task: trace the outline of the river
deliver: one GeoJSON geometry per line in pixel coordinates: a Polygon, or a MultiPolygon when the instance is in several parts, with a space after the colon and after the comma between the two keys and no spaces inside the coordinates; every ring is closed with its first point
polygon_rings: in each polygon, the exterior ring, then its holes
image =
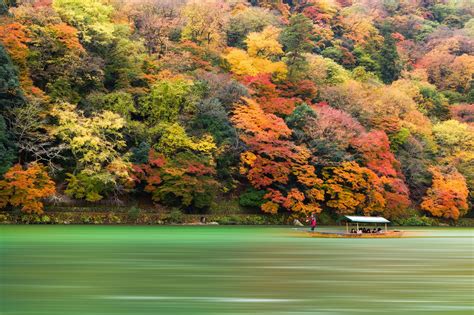
{"type": "Polygon", "coordinates": [[[429,228],[413,229],[419,237],[395,239],[331,239],[309,238],[289,227],[205,226],[0,226],[0,315],[34,315],[208,314],[474,314],[474,229],[429,228]]]}

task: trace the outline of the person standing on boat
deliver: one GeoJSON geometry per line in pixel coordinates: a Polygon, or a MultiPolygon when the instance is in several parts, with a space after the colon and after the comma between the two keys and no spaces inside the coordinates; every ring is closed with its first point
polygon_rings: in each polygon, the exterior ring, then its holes
{"type": "Polygon", "coordinates": [[[311,228],[311,232],[314,232],[315,229],[317,224],[316,219],[316,214],[314,213],[312,213],[310,219],[309,218],[311,228]]]}

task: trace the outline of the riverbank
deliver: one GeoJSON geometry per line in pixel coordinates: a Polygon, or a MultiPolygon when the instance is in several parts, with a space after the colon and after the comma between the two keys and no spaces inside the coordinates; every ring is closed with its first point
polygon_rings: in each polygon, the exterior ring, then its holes
{"type": "MultiPolygon", "coordinates": [[[[304,217],[298,214],[270,214],[232,213],[206,214],[186,214],[178,210],[166,211],[149,211],[133,207],[123,209],[117,207],[112,210],[80,208],[58,208],[54,210],[50,209],[41,214],[27,214],[16,211],[6,211],[0,212],[0,224],[54,224],[65,225],[74,224],[105,225],[189,225],[202,224],[203,219],[206,224],[233,225],[293,225],[295,218],[304,223],[304,217]]],[[[445,221],[424,216],[419,216],[415,215],[411,217],[392,221],[394,226],[443,226],[474,227],[474,218],[463,218],[455,222],[445,221]]],[[[331,226],[340,224],[337,219],[326,216],[323,214],[319,216],[318,224],[324,226],[331,226]]]]}

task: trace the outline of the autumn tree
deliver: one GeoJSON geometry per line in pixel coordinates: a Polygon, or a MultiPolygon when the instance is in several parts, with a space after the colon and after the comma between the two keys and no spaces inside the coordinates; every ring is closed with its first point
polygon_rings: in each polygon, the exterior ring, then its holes
{"type": "Polygon", "coordinates": [[[320,208],[318,204],[323,197],[321,189],[321,180],[316,176],[314,167],[308,164],[309,153],[306,148],[296,145],[289,140],[292,132],[286,125],[282,119],[272,114],[265,114],[257,103],[249,99],[245,99],[246,104],[236,107],[232,120],[237,128],[242,131],[241,138],[249,150],[241,154],[241,173],[245,175],[254,188],[267,191],[265,196],[266,202],[262,204],[261,209],[265,212],[276,213],[281,206],[289,211],[303,212],[318,211],[320,208]]]}
{"type": "Polygon", "coordinates": [[[85,199],[89,201],[98,201],[108,194],[112,193],[116,196],[132,187],[134,183],[131,174],[131,165],[128,161],[128,156],[123,154],[119,151],[124,148],[125,142],[120,131],[124,124],[124,119],[118,115],[109,111],[103,111],[91,117],[86,117],[72,105],[64,103],[57,106],[53,109],[52,114],[58,121],[58,125],[50,132],[63,142],[74,158],[75,166],[72,173],[68,175],[66,194],[79,199],[85,199]]]}
{"type": "Polygon", "coordinates": [[[382,131],[373,130],[353,140],[351,144],[359,153],[363,164],[376,173],[380,177],[385,189],[385,198],[387,201],[387,216],[393,216],[402,212],[411,205],[409,197],[409,190],[404,181],[400,168],[400,163],[390,150],[390,144],[387,135],[382,131]]]}
{"type": "Polygon", "coordinates": [[[274,62],[270,60],[262,58],[249,56],[247,52],[239,49],[234,48],[229,51],[225,56],[225,58],[230,65],[231,71],[235,74],[239,76],[255,76],[261,74],[270,74],[274,75],[277,79],[284,79],[286,76],[288,71],[286,66],[282,61],[274,62]]]}
{"type": "Polygon", "coordinates": [[[19,73],[19,79],[24,89],[29,89],[33,86],[31,80],[29,77],[29,71],[27,65],[27,59],[29,51],[27,44],[28,44],[30,40],[27,28],[23,25],[14,21],[13,23],[6,23],[0,24],[0,42],[9,55],[14,64],[18,67],[19,73]]]}
{"type": "Polygon", "coordinates": [[[343,162],[340,166],[332,167],[328,167],[323,169],[324,188],[327,196],[326,204],[335,210],[338,214],[345,215],[349,214],[370,215],[383,213],[386,203],[383,194],[384,194],[383,183],[375,173],[367,168],[359,166],[356,162],[343,162]]]}
{"type": "Polygon", "coordinates": [[[228,13],[229,7],[225,2],[214,0],[208,0],[202,1],[190,0],[182,10],[182,15],[186,20],[185,25],[182,31],[182,39],[186,40],[190,40],[198,44],[210,47],[220,47],[225,41],[225,29],[228,22],[228,13]]]}
{"type": "Polygon", "coordinates": [[[474,201],[474,131],[473,127],[455,120],[447,120],[434,126],[433,131],[435,139],[439,146],[440,150],[438,156],[443,163],[456,166],[459,172],[464,175],[468,186],[470,190],[470,200],[474,201]]]}
{"type": "Polygon", "coordinates": [[[361,155],[363,163],[367,165],[367,167],[381,176],[397,176],[399,169],[399,163],[393,154],[390,150],[390,144],[387,135],[382,131],[376,130],[366,133],[355,139],[353,139],[352,144],[361,155]]]}
{"type": "Polygon", "coordinates": [[[139,179],[146,182],[145,191],[151,193],[153,201],[175,206],[193,207],[199,209],[206,208],[210,206],[214,195],[219,186],[218,182],[214,179],[215,169],[210,163],[209,159],[203,157],[199,157],[190,151],[186,152],[181,152],[172,157],[168,157],[154,150],[150,150],[147,164],[134,165],[135,172],[139,179]]]}
{"type": "Polygon", "coordinates": [[[141,2],[137,5],[133,5],[130,15],[137,33],[144,38],[146,48],[148,53],[162,55],[166,53],[170,45],[170,35],[174,29],[178,27],[180,22],[179,7],[174,0],[160,1],[150,1],[146,0],[141,2]]]}
{"type": "Polygon", "coordinates": [[[280,30],[272,26],[268,26],[259,33],[255,32],[250,33],[245,40],[247,51],[235,48],[231,49],[224,58],[230,63],[231,71],[236,74],[242,76],[255,76],[261,74],[271,74],[280,79],[284,79],[286,75],[287,71],[286,65],[282,61],[277,61],[277,57],[283,53],[281,44],[278,41],[280,30]]]}
{"type": "Polygon", "coordinates": [[[62,19],[78,29],[81,41],[92,47],[101,48],[108,44],[113,39],[114,25],[111,20],[112,15],[114,11],[113,7],[100,1],[88,0],[53,0],[53,7],[62,19]]]}
{"type": "Polygon", "coordinates": [[[454,157],[459,154],[463,154],[465,152],[472,152],[474,149],[474,129],[467,124],[454,120],[448,120],[441,123],[437,124],[433,126],[433,132],[436,140],[440,146],[442,151],[443,156],[448,157],[454,157]]]}
{"type": "Polygon", "coordinates": [[[227,36],[227,42],[228,46],[245,49],[245,39],[250,32],[261,32],[266,27],[271,25],[276,26],[279,24],[278,18],[267,9],[258,7],[248,7],[232,15],[231,14],[226,32],[227,36]]]}
{"type": "Polygon", "coordinates": [[[432,185],[428,190],[421,204],[421,208],[434,216],[449,219],[456,220],[467,213],[469,205],[467,201],[468,191],[464,177],[454,169],[445,169],[434,166],[430,168],[430,170],[433,176],[432,185]]]}
{"type": "Polygon", "coordinates": [[[343,111],[326,106],[322,106],[314,107],[317,118],[310,119],[304,126],[303,131],[305,135],[305,139],[309,148],[313,154],[312,162],[322,166],[332,165],[344,161],[349,161],[354,159],[353,152],[350,152],[349,148],[353,140],[365,133],[363,126],[347,113],[343,111]]]}
{"type": "Polygon", "coordinates": [[[260,74],[255,76],[246,76],[242,81],[249,89],[252,95],[260,105],[260,106],[265,112],[281,116],[285,116],[291,114],[297,104],[302,102],[301,99],[294,97],[283,97],[284,92],[273,82],[269,74],[260,74]]]}
{"type": "Polygon", "coordinates": [[[75,76],[75,73],[86,70],[85,63],[84,47],[79,42],[77,29],[62,23],[45,27],[36,27],[31,31],[30,50],[28,61],[28,66],[31,72],[31,77],[35,85],[47,92],[55,99],[60,98],[66,100],[74,101],[79,99],[79,93],[84,85],[81,84],[80,79],[75,76]]]}
{"type": "Polygon", "coordinates": [[[43,210],[43,206],[42,199],[52,196],[55,192],[55,185],[48,175],[44,166],[38,163],[31,163],[27,168],[23,168],[21,165],[17,164],[10,168],[4,175],[2,180],[0,180],[0,208],[7,206],[9,204],[15,207],[21,207],[22,212],[42,214],[43,210]]]}
{"type": "Polygon", "coordinates": [[[462,122],[473,125],[474,123],[474,104],[457,104],[455,105],[451,105],[449,109],[453,118],[461,122],[462,122]]]}
{"type": "Polygon", "coordinates": [[[279,56],[283,54],[282,45],[278,42],[278,38],[280,34],[280,29],[272,26],[267,26],[260,32],[250,32],[245,40],[248,54],[252,57],[259,57],[269,59],[279,56]]]}

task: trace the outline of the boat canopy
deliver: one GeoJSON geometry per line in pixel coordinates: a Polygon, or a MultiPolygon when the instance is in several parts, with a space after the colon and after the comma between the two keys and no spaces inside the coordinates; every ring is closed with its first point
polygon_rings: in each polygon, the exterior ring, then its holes
{"type": "Polygon", "coordinates": [[[390,221],[382,217],[378,217],[360,216],[345,216],[346,219],[351,222],[362,223],[390,223],[390,221]]]}

